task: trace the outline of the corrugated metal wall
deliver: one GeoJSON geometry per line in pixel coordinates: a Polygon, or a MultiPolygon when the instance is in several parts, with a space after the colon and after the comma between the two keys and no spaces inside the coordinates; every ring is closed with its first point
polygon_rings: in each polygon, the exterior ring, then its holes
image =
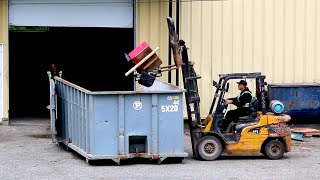
{"type": "Polygon", "coordinates": [[[9,95],[8,88],[9,85],[8,80],[8,33],[8,1],[6,0],[0,0],[0,43],[3,43],[4,45],[4,50],[3,55],[4,53],[3,62],[3,66],[2,64],[3,69],[1,70],[0,71],[1,74],[0,77],[3,78],[3,85],[2,89],[3,93],[3,102],[0,102],[1,103],[0,106],[3,110],[3,117],[0,117],[1,118],[7,119],[8,117],[8,93],[9,95]]]}
{"type": "MultiPolygon", "coordinates": [[[[164,2],[157,2],[145,0],[140,0],[142,1],[138,1],[137,10],[137,42],[138,44],[144,41],[148,42],[152,49],[159,47],[158,55],[161,59],[163,61],[163,65],[168,65],[168,29],[167,25],[166,18],[169,14],[169,8],[168,3],[164,2]]],[[[164,73],[160,80],[167,81],[168,78],[167,73],[164,73]]]]}
{"type": "MultiPolygon", "coordinates": [[[[201,93],[202,114],[205,115],[208,111],[211,101],[213,88],[211,86],[212,80],[217,80],[218,73],[247,72],[261,72],[267,75],[267,82],[271,83],[294,82],[309,82],[320,81],[320,36],[320,0],[226,0],[228,1],[181,2],[180,25],[180,35],[181,39],[185,40],[188,46],[191,59],[196,62],[195,66],[197,71],[202,77],[199,86],[201,93]]],[[[159,56],[166,62],[168,49],[166,18],[168,15],[168,4],[163,3],[142,3],[138,5],[138,41],[147,40],[153,47],[160,46],[160,51],[159,56]]],[[[238,92],[234,83],[228,96],[234,96],[238,92]]],[[[167,80],[166,75],[163,80],[167,80]]]]}

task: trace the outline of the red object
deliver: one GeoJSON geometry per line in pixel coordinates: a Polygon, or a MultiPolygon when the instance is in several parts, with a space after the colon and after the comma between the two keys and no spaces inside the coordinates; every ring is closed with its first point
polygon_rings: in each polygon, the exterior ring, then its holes
{"type": "Polygon", "coordinates": [[[55,64],[51,64],[51,68],[52,72],[55,72],[56,74],[57,69],[55,64]]]}
{"type": "MultiPolygon", "coordinates": [[[[152,51],[147,42],[142,42],[141,44],[137,46],[134,50],[129,53],[129,56],[134,63],[136,64],[140,62],[140,60],[141,60],[145,57],[150,53],[152,52],[152,51]]],[[[138,68],[141,70],[145,69],[144,68],[144,66],[142,65],[138,68]]]]}

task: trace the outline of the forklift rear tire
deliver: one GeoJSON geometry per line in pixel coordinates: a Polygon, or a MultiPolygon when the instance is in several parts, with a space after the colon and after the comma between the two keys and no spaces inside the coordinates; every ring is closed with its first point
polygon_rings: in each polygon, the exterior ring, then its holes
{"type": "Polygon", "coordinates": [[[277,140],[273,140],[269,141],[265,146],[264,149],[264,155],[267,157],[272,160],[276,160],[282,158],[284,154],[285,148],[282,142],[281,142],[277,140]]]}
{"type": "Polygon", "coordinates": [[[222,152],[222,146],[221,141],[217,138],[213,136],[203,136],[199,141],[197,146],[197,150],[200,158],[203,160],[211,161],[216,159],[219,158],[222,152]]]}

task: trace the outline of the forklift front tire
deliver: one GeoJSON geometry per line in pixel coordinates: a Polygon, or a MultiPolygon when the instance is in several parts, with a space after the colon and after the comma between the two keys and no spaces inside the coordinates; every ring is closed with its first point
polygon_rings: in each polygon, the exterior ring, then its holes
{"type": "Polygon", "coordinates": [[[203,160],[211,161],[216,159],[219,158],[222,152],[222,146],[221,141],[217,138],[213,136],[203,136],[199,141],[197,146],[197,150],[200,158],[203,160]]]}

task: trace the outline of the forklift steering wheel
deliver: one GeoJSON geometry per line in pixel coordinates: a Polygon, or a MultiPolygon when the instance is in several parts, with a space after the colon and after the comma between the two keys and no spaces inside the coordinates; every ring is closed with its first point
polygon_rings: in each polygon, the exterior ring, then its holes
{"type": "Polygon", "coordinates": [[[227,110],[228,106],[228,104],[225,104],[223,108],[225,109],[223,110],[227,110]]]}
{"type": "Polygon", "coordinates": [[[222,99],[221,103],[222,101],[222,105],[220,107],[221,109],[222,107],[221,112],[225,112],[223,111],[227,110],[228,106],[228,104],[225,104],[225,99],[222,99]]]}
{"type": "Polygon", "coordinates": [[[227,101],[224,99],[222,99],[222,104],[227,107],[229,105],[224,103],[227,101]]]}

